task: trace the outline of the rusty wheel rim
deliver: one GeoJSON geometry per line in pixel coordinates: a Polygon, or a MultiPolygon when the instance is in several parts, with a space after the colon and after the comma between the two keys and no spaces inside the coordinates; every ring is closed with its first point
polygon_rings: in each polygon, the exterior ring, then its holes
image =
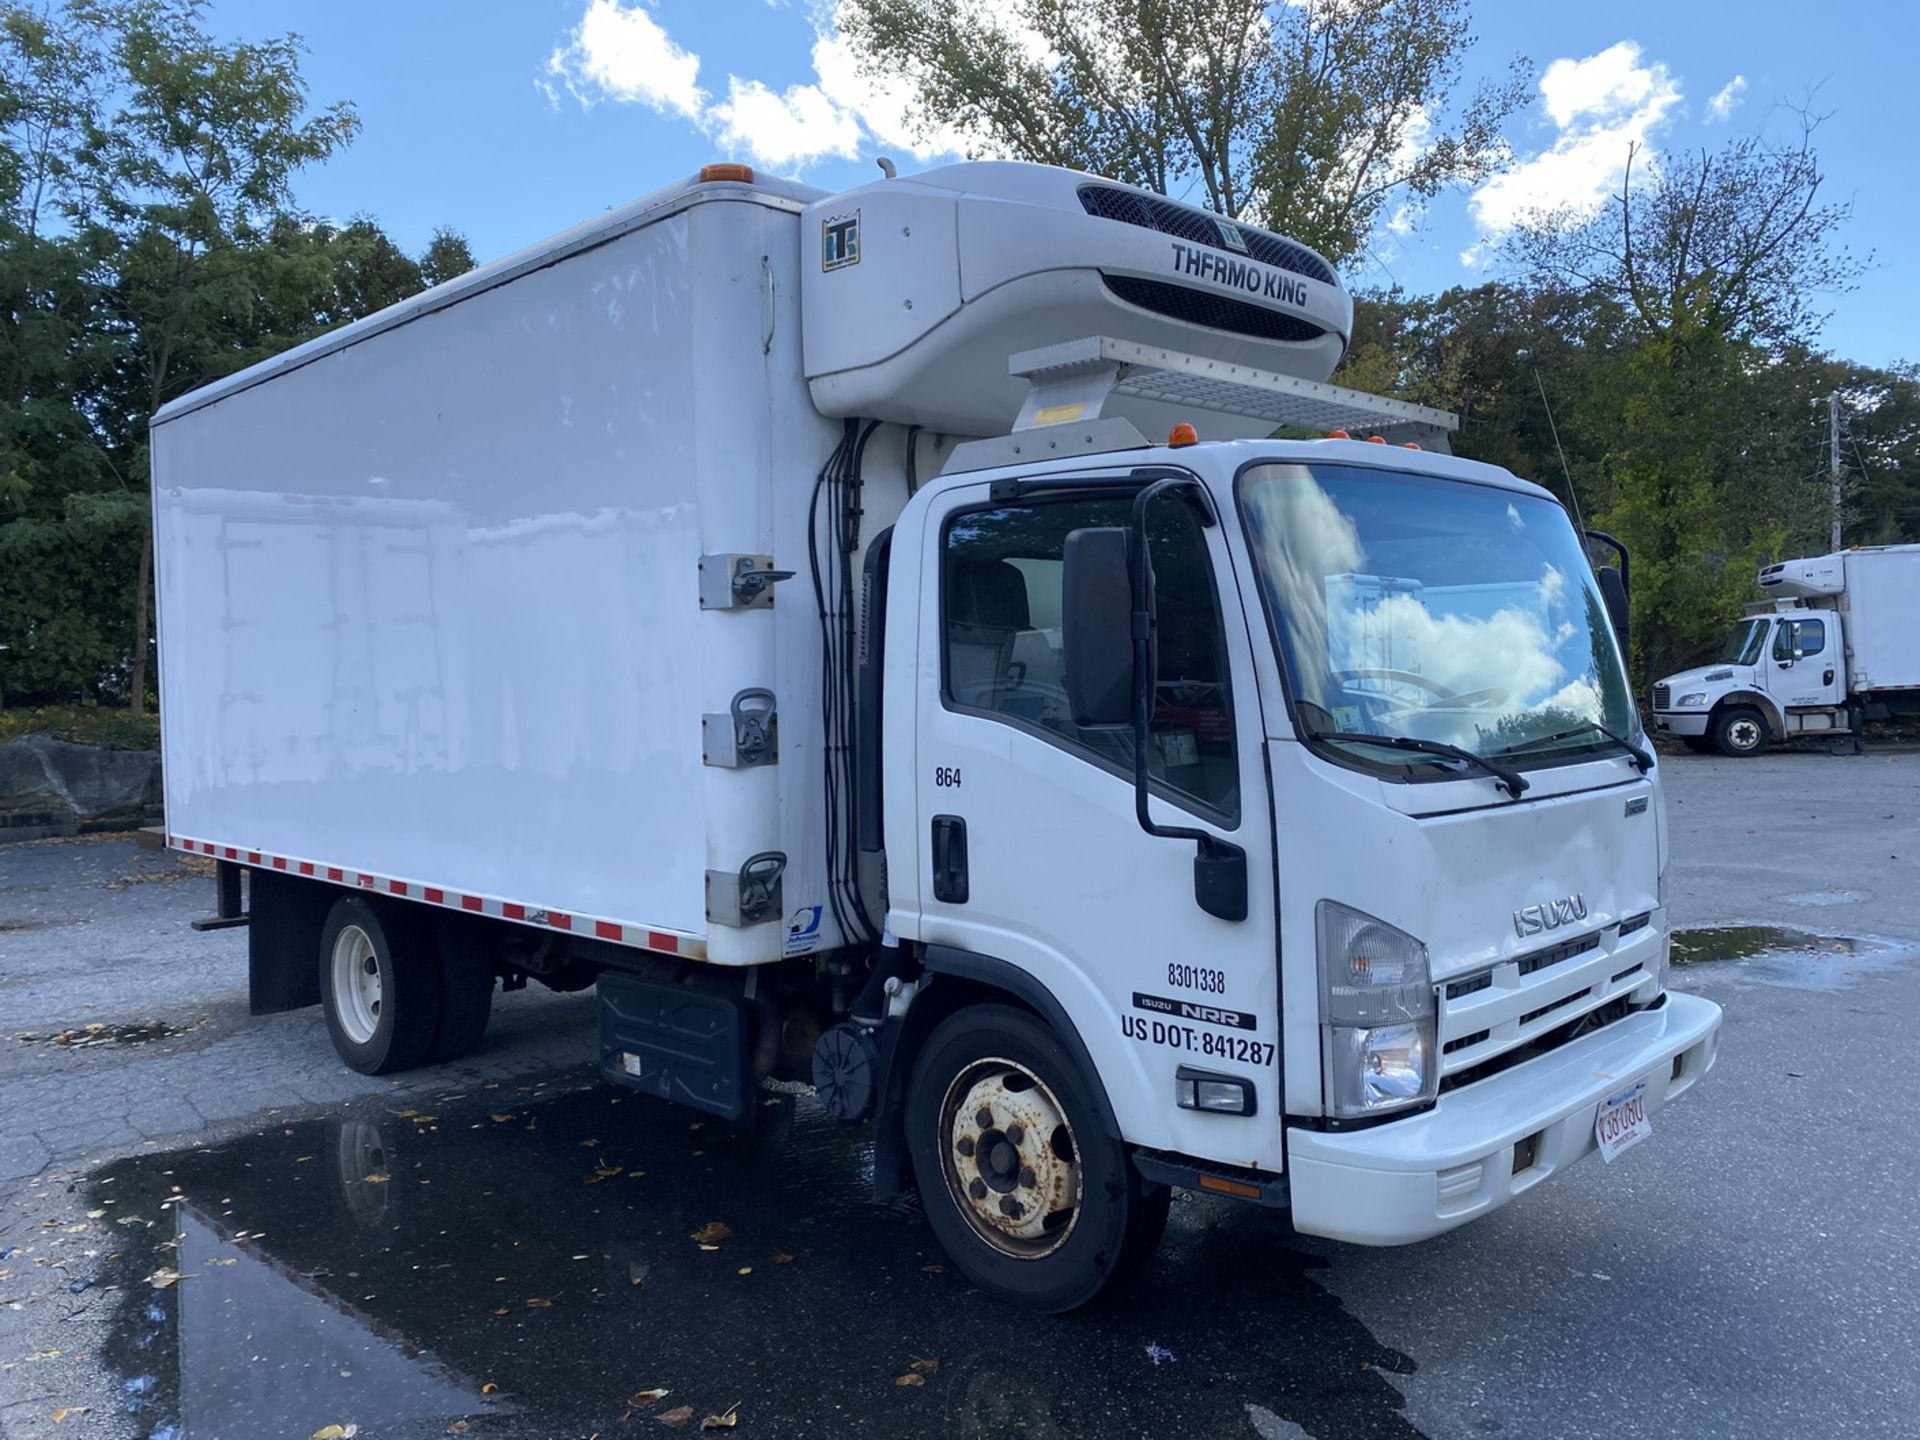
{"type": "Polygon", "coordinates": [[[941,1112],[943,1168],[950,1195],[974,1232],[1000,1252],[1019,1259],[1039,1259],[1059,1248],[1072,1232],[1080,1209],[1082,1182],[1078,1145],[1063,1106],[1043,1081],[1017,1062],[991,1057],[967,1066],[948,1086],[941,1112]]]}

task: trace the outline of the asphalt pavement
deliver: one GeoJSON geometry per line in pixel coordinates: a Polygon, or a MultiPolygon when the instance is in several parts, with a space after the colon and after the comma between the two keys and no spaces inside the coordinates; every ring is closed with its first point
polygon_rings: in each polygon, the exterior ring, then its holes
{"type": "Polygon", "coordinates": [[[1161,1254],[1133,1295],[1060,1320],[1028,1316],[978,1294],[945,1264],[913,1201],[873,1202],[863,1139],[799,1094],[768,1094],[747,1131],[601,1087],[593,1080],[593,996],[504,995],[485,1047],[465,1062],[379,1081],[340,1068],[317,1014],[247,1015],[244,934],[187,930],[211,905],[211,881],[188,863],[113,839],[0,847],[0,1435],[9,1440],[260,1440],[460,1434],[516,1440],[714,1428],[761,1436],[1717,1437],[1920,1436],[1919,1167],[1904,1072],[1920,1007],[1920,752],[1881,750],[1856,758],[1797,752],[1739,761],[1679,754],[1666,759],[1677,923],[1687,929],[1674,982],[1727,1008],[1719,1065],[1614,1165],[1587,1160],[1494,1215],[1417,1248],[1371,1251],[1293,1236],[1281,1216],[1209,1197],[1180,1197],[1161,1254]]]}

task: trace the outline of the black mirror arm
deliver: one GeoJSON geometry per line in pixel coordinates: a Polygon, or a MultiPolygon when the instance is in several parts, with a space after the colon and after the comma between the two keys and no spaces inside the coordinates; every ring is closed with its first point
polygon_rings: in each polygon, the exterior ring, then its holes
{"type": "Polygon", "coordinates": [[[1195,900],[1209,913],[1230,921],[1244,921],[1248,912],[1244,850],[1198,827],[1161,825],[1151,817],[1148,751],[1151,707],[1157,681],[1152,668],[1152,641],[1155,624],[1153,582],[1145,521],[1148,504],[1159,494],[1178,489],[1197,497],[1204,525],[1218,522],[1202,489],[1189,477],[1168,477],[1145,486],[1134,498],[1129,529],[1133,606],[1130,618],[1135,680],[1132,708],[1136,818],[1142,830],[1150,836],[1195,841],[1195,900]]]}

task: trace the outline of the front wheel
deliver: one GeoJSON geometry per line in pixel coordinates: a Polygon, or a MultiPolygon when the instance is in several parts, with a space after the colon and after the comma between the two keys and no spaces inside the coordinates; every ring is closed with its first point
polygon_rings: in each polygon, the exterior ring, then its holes
{"type": "Polygon", "coordinates": [[[1715,748],[1723,755],[1738,758],[1761,754],[1768,745],[1767,721],[1758,710],[1749,707],[1737,706],[1720,711],[1712,723],[1712,737],[1715,748]]]}
{"type": "Polygon", "coordinates": [[[1129,1277],[1149,1259],[1164,1229],[1170,1192],[1139,1177],[1119,1141],[1105,1132],[1090,1084],[1054,1033],[1033,1015],[1005,1006],[981,1004],[952,1015],[935,1030],[915,1063],[907,1099],[907,1143],[928,1221],[947,1254],[975,1285],[1023,1306],[1057,1314],[1090,1302],[1112,1280],[1129,1277]]]}

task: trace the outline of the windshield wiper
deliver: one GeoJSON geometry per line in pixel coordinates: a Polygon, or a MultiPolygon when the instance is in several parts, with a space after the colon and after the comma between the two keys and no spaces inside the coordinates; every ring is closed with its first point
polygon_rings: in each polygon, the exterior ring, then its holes
{"type": "Polygon", "coordinates": [[[1445,742],[1400,735],[1381,735],[1362,732],[1334,731],[1307,731],[1310,739],[1361,742],[1412,751],[1459,760],[1486,772],[1513,797],[1517,798],[1529,788],[1529,782],[1518,770],[1465,748],[1445,742]]]}
{"type": "Polygon", "coordinates": [[[1620,734],[1597,722],[1587,722],[1578,726],[1547,735],[1534,737],[1504,748],[1498,754],[1507,755],[1541,747],[1586,734],[1597,733],[1613,741],[1626,751],[1639,772],[1643,774],[1652,768],[1654,760],[1650,753],[1620,734]]]}

